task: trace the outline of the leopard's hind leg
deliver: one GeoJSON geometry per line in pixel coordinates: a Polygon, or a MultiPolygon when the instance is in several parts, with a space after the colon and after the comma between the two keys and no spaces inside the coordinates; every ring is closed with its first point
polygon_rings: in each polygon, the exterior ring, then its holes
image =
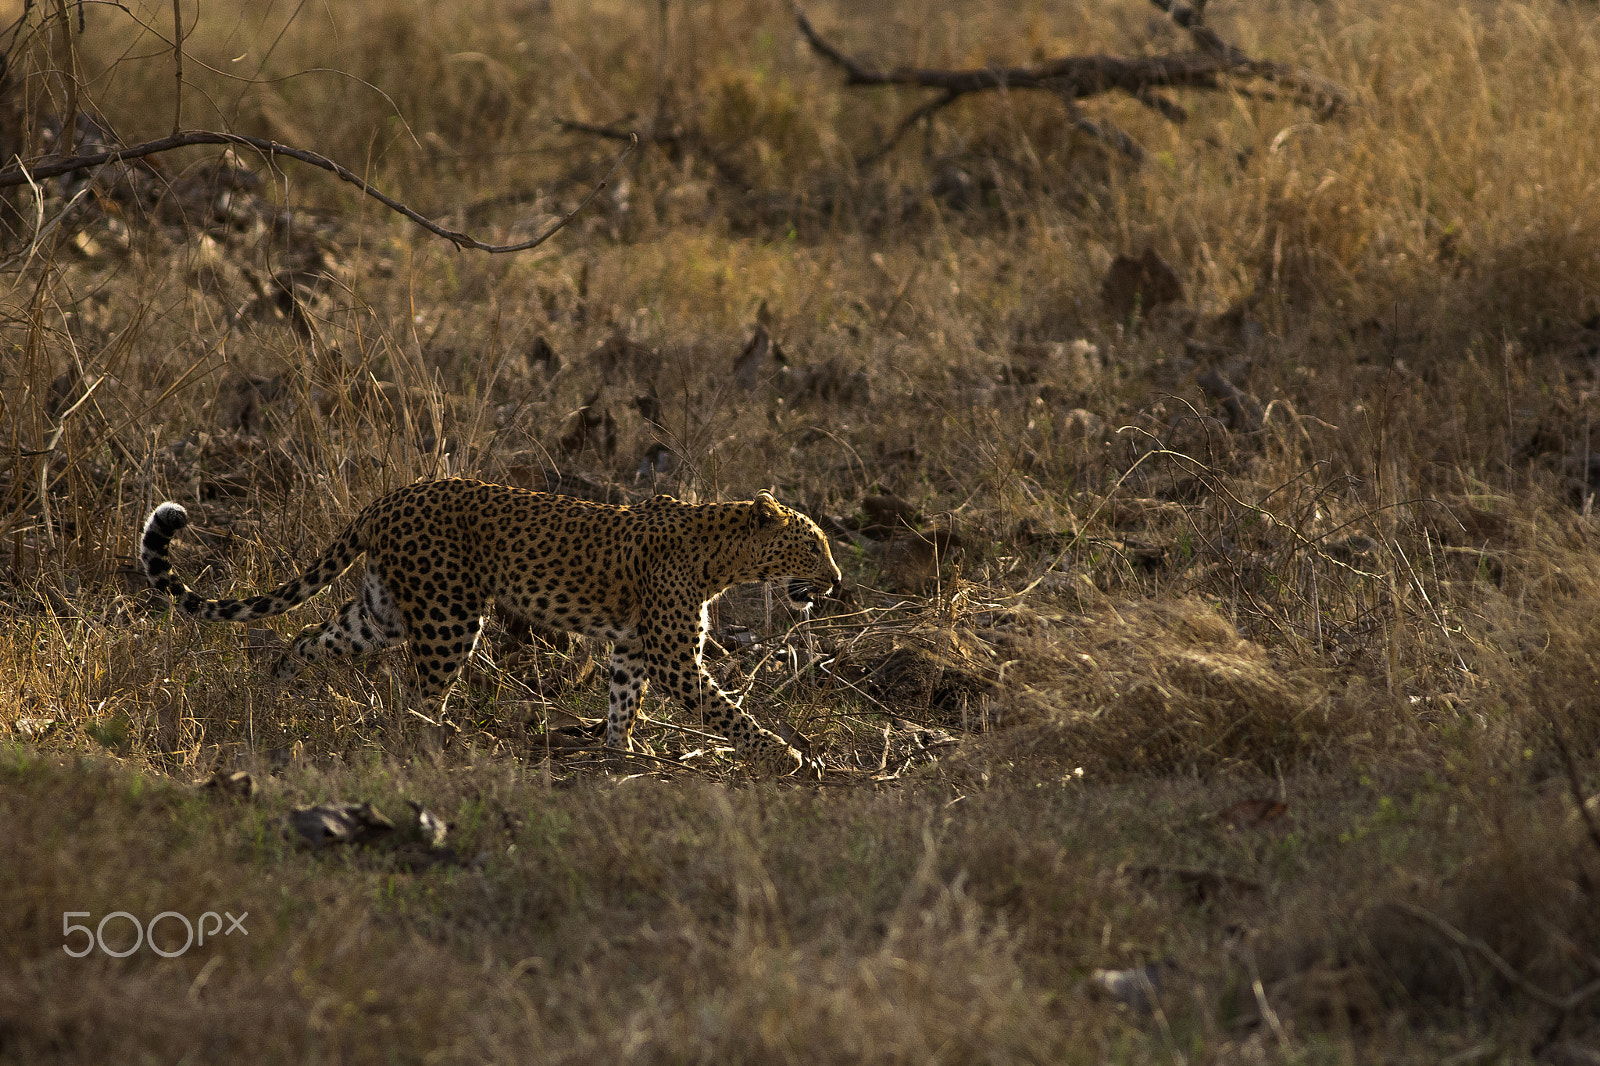
{"type": "Polygon", "coordinates": [[[288,680],[312,663],[334,657],[365,655],[403,639],[405,635],[405,625],[400,611],[381,576],[374,568],[368,567],[360,594],[343,605],[331,619],[304,629],[276,665],[274,672],[278,680],[288,680]]]}
{"type": "Polygon", "coordinates": [[[409,649],[413,680],[410,692],[414,713],[436,727],[445,727],[444,713],[450,694],[481,634],[486,602],[475,593],[466,593],[459,602],[450,605],[448,615],[437,605],[430,606],[419,601],[403,600],[398,607],[409,649]]]}

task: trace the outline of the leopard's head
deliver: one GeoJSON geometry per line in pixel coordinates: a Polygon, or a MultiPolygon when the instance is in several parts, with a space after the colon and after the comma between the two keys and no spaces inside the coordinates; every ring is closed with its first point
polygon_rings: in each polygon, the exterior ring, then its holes
{"type": "Polygon", "coordinates": [[[757,579],[763,581],[784,581],[786,594],[795,606],[806,609],[812,606],[817,595],[831,595],[840,587],[841,573],[833,559],[827,537],[812,519],[778,502],[769,492],[762,491],[752,501],[751,531],[756,555],[757,579]]]}

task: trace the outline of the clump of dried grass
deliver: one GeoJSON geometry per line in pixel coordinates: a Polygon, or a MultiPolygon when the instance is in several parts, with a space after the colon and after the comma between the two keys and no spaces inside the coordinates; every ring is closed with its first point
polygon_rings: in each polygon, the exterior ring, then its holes
{"type": "Polygon", "coordinates": [[[993,713],[1009,727],[973,748],[968,759],[1079,768],[1092,775],[1192,773],[1208,774],[1238,769],[1274,772],[1381,744],[1396,720],[1390,704],[1313,663],[1298,663],[1244,638],[1210,605],[1190,598],[1152,602],[1106,603],[1081,616],[1004,642],[998,653],[1011,661],[993,713]]]}

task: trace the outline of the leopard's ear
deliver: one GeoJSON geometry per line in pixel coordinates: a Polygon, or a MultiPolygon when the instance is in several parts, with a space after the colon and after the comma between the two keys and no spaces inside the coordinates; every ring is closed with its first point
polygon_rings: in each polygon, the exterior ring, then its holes
{"type": "Polygon", "coordinates": [[[770,492],[763,490],[757,494],[753,501],[754,526],[759,529],[786,522],[786,511],[770,492]]]}

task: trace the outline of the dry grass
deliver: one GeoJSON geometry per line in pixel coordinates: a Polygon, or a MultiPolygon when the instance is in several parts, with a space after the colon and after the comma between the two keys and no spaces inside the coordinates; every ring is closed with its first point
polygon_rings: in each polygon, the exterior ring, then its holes
{"type": "MultiPolygon", "coordinates": [[[[183,123],[268,136],[334,156],[432,216],[495,240],[526,237],[583,197],[616,145],[554,127],[557,117],[662,133],[569,231],[531,256],[488,258],[451,251],[316,174],[242,156],[262,185],[219,202],[213,153],[169,154],[144,178],[113,172],[38,242],[72,190],[12,191],[0,259],[0,734],[0,821],[17,852],[0,879],[0,1059],[136,1058],[925,1061],[1521,1061],[1597,1043],[1599,995],[1562,1012],[1537,1004],[1597,978],[1596,840],[1576,809],[1596,778],[1595,380],[1600,373],[1600,165],[1586,149],[1600,123],[1600,24],[1577,3],[1211,5],[1224,39],[1340,81],[1359,103],[1328,121],[1280,101],[1188,93],[1181,127],[1128,99],[1086,102],[1150,152],[1138,169],[1077,130],[1057,100],[996,93],[960,102],[876,166],[856,163],[915,101],[847,88],[802,45],[784,5],[365,4],[188,11],[183,123]],[[603,704],[589,649],[494,629],[456,702],[460,740],[436,761],[390,724],[402,699],[398,657],[272,685],[259,661],[303,616],[251,633],[168,617],[131,568],[137,522],[158,499],[181,500],[197,518],[177,565],[211,593],[280,581],[369,499],[422,475],[469,474],[543,487],[550,469],[600,492],[736,499],[766,486],[829,522],[850,594],[805,625],[746,589],[719,607],[720,673],[761,717],[800,730],[834,771],[821,787],[753,782],[656,704],[645,757],[619,766],[560,743],[603,704]],[[291,804],[371,798],[394,816],[411,796],[452,819],[463,864],[412,872],[384,853],[310,854],[279,835],[291,804]],[[60,912],[250,910],[250,938],[185,956],[71,959],[58,950],[60,912]],[[1185,290],[1178,302],[1114,314],[1100,296],[1113,257],[1152,248],[1185,290]],[[1168,963],[1159,1010],[1146,1015],[1090,993],[1094,969],[1168,963]],[[186,782],[232,765],[254,770],[264,793],[250,805],[201,800],[186,782]],[[742,380],[735,363],[759,319],[783,352],[742,380]],[[1214,369],[1260,408],[1233,415],[1200,382],[1214,369]]],[[[1181,48],[1185,38],[1146,3],[1003,7],[948,0],[869,13],[810,5],[817,28],[852,53],[931,67],[1181,48]]],[[[77,98],[130,142],[171,129],[170,6],[87,9],[77,98]]],[[[69,103],[57,9],[35,4],[20,16],[0,139],[26,157],[69,103]]]]}

